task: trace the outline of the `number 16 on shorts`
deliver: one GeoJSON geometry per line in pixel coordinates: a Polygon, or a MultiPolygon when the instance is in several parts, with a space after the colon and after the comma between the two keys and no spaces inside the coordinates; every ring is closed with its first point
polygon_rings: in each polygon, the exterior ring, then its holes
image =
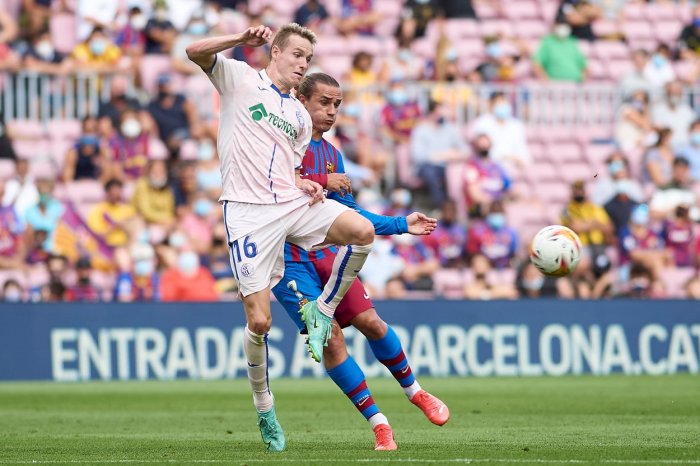
{"type": "Polygon", "coordinates": [[[256,243],[251,240],[249,235],[244,237],[245,238],[235,240],[231,244],[231,253],[233,260],[233,269],[237,279],[239,273],[244,277],[251,277],[254,273],[254,267],[252,263],[245,260],[243,258],[251,259],[255,258],[258,252],[256,243]]]}

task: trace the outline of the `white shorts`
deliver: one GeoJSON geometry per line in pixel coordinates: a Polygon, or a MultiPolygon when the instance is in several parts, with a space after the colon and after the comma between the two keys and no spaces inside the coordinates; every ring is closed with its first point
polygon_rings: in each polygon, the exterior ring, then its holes
{"type": "Polygon", "coordinates": [[[227,232],[232,270],[239,285],[239,291],[244,296],[275,286],[284,275],[284,242],[293,243],[304,249],[309,250],[324,241],[331,226],[337,217],[351,209],[331,199],[308,206],[309,197],[305,196],[296,200],[278,204],[255,204],[223,201],[224,220],[227,232]]]}

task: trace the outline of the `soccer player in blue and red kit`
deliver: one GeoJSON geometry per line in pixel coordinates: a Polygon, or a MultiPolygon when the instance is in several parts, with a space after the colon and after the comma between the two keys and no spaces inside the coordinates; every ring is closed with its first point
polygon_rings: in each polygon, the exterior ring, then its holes
{"type": "MultiPolygon", "coordinates": [[[[333,334],[323,352],[323,360],[327,373],[369,422],[375,434],[375,450],[393,450],[397,448],[390,425],[375,403],[367,386],[364,374],[354,359],[348,354],[341,327],[353,326],[366,336],[374,354],[380,362],[386,366],[403,389],[409,400],[421,409],[432,423],[443,426],[449,418],[449,410],[444,403],[421,388],[412,372],[397,335],[378,315],[361,282],[356,278],[336,310],[335,318],[338,324],[333,326],[333,334]]],[[[312,138],[302,162],[301,175],[319,183],[328,191],[328,196],[359,212],[373,223],[377,235],[403,234],[428,235],[435,229],[437,221],[417,212],[404,217],[388,217],[373,214],[359,208],[353,199],[349,180],[344,174],[343,158],[340,152],[321,136],[333,126],[342,98],[342,93],[338,82],[328,74],[316,73],[306,77],[299,87],[298,96],[311,116],[313,127],[312,138]]],[[[316,299],[331,275],[333,262],[337,249],[333,246],[319,250],[307,251],[287,242],[285,248],[285,271],[283,279],[272,291],[303,334],[305,327],[299,315],[300,304],[316,299]]]]}

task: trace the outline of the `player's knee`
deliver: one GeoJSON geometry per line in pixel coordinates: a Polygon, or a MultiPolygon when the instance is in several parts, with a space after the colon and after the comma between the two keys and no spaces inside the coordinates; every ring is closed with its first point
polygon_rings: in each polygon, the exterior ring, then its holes
{"type": "Polygon", "coordinates": [[[248,320],[248,326],[251,331],[258,335],[262,335],[266,333],[270,330],[272,321],[271,316],[267,316],[262,313],[257,313],[250,316],[248,320]]]}
{"type": "Polygon", "coordinates": [[[353,244],[360,246],[370,246],[374,240],[375,232],[373,224],[368,220],[362,217],[362,221],[357,223],[356,227],[355,236],[353,244]]]}

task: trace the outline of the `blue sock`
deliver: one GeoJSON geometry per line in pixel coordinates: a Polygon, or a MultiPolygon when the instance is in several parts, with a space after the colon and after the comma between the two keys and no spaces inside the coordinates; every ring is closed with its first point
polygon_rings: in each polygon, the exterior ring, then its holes
{"type": "Polygon", "coordinates": [[[378,340],[368,340],[370,346],[376,358],[389,369],[389,370],[402,387],[408,387],[414,383],[415,379],[398,337],[389,325],[385,336],[378,340]]]}
{"type": "Polygon", "coordinates": [[[364,374],[353,358],[350,356],[341,364],[327,371],[328,375],[351,401],[362,415],[367,419],[380,412],[373,399],[367,386],[364,374]]]}

